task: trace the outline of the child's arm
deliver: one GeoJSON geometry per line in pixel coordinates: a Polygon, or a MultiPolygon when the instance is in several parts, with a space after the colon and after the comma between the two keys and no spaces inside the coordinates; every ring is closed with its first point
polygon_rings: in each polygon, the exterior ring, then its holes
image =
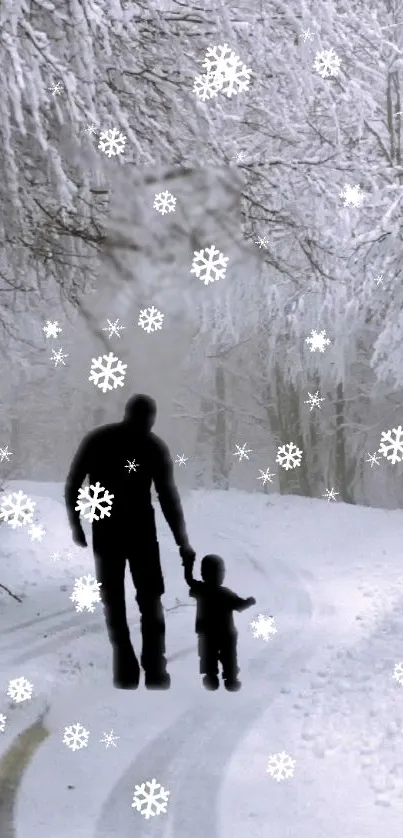
{"type": "Polygon", "coordinates": [[[249,597],[245,599],[238,596],[234,594],[233,605],[234,610],[241,612],[252,606],[256,604],[255,598],[249,597]]]}
{"type": "Polygon", "coordinates": [[[203,588],[203,582],[196,580],[195,580],[192,575],[191,579],[187,580],[189,585],[189,595],[193,597],[197,597],[199,595],[203,588]]]}

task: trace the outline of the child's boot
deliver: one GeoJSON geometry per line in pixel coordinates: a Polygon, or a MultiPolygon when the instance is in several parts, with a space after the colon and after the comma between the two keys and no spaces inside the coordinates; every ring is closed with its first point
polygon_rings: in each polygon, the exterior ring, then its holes
{"type": "Polygon", "coordinates": [[[205,674],[203,678],[203,684],[206,689],[211,690],[217,690],[219,687],[219,680],[217,675],[213,675],[205,674]]]}
{"type": "Polygon", "coordinates": [[[226,678],[224,680],[224,685],[226,690],[229,691],[237,691],[241,688],[242,684],[236,677],[234,678],[230,678],[232,679],[226,678]]]}

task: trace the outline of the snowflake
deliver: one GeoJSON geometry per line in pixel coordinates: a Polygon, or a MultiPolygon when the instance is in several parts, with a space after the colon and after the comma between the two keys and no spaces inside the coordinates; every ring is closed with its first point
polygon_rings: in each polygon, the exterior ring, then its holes
{"type": "Polygon", "coordinates": [[[259,614],[256,620],[250,622],[250,626],[251,626],[254,638],[262,638],[267,642],[277,631],[274,625],[274,616],[267,617],[263,614],[259,614]]]}
{"type": "Polygon", "coordinates": [[[267,248],[268,240],[266,236],[262,237],[259,236],[257,241],[254,242],[257,244],[258,244],[260,250],[262,247],[266,249],[267,248]]]}
{"type": "Polygon", "coordinates": [[[216,96],[221,88],[222,86],[221,77],[212,72],[209,73],[201,75],[196,75],[193,85],[193,91],[198,97],[203,102],[216,96]]]}
{"type": "Polygon", "coordinates": [[[217,281],[225,276],[226,268],[229,258],[224,256],[220,251],[216,249],[214,245],[212,245],[199,251],[194,251],[194,256],[190,273],[195,274],[197,278],[201,278],[205,285],[217,281]]]}
{"type": "Polygon", "coordinates": [[[174,212],[177,199],[169,191],[165,191],[155,195],[153,207],[155,209],[163,215],[169,212],[174,212]]]}
{"type": "Polygon", "coordinates": [[[0,732],[4,732],[7,719],[7,718],[4,714],[0,714],[0,732]]]}
{"type": "Polygon", "coordinates": [[[303,453],[293,442],[291,442],[278,447],[276,461],[279,464],[286,470],[300,466],[303,453]]]}
{"type": "Polygon", "coordinates": [[[93,604],[101,601],[99,590],[102,585],[90,574],[79,578],[76,578],[72,595],[70,596],[70,600],[76,604],[76,611],[81,613],[84,609],[91,613],[93,613],[95,609],[93,604]]]}
{"type": "Polygon", "coordinates": [[[240,163],[244,161],[246,154],[246,152],[244,151],[238,151],[231,159],[237,160],[235,161],[239,163],[240,163]]]}
{"type": "Polygon", "coordinates": [[[117,324],[119,324],[119,317],[117,320],[112,323],[108,318],[107,320],[108,326],[103,328],[102,330],[104,331],[108,331],[108,337],[111,338],[114,334],[118,337],[120,338],[120,334],[119,333],[120,331],[125,329],[125,327],[117,324]]]}
{"type": "Polygon", "coordinates": [[[322,354],[325,350],[325,347],[330,344],[330,340],[326,336],[326,331],[324,330],[320,332],[314,331],[316,330],[311,330],[311,335],[304,340],[309,345],[310,343],[310,351],[313,352],[319,350],[322,354]]]}
{"type": "Polygon", "coordinates": [[[54,95],[58,95],[62,92],[63,86],[61,82],[56,82],[58,83],[53,84],[48,88],[52,93],[53,97],[54,95]]]}
{"type": "Polygon", "coordinates": [[[114,495],[110,494],[104,487],[101,487],[98,481],[95,485],[91,484],[88,486],[79,489],[77,503],[75,510],[80,512],[83,517],[91,523],[105,517],[110,517],[111,508],[114,495]],[[101,497],[100,495],[101,491],[105,494],[101,497]]]}
{"type": "Polygon", "coordinates": [[[0,462],[3,462],[4,460],[9,461],[9,457],[12,456],[12,452],[9,450],[8,445],[4,447],[6,448],[0,448],[0,462]]]}
{"type": "Polygon", "coordinates": [[[37,524],[33,523],[28,532],[29,535],[32,541],[38,541],[40,542],[46,533],[46,529],[44,528],[42,524],[37,524]]]}
{"type": "Polygon", "coordinates": [[[153,306],[140,311],[140,317],[139,315],[138,325],[142,327],[147,333],[161,329],[164,315],[160,312],[153,306]]]}
{"type": "Polygon", "coordinates": [[[136,472],[137,467],[138,469],[138,464],[134,461],[136,460],[131,461],[127,460],[127,465],[124,467],[128,469],[129,473],[132,471],[136,472]]]}
{"type": "Polygon", "coordinates": [[[100,149],[110,158],[113,156],[119,155],[123,153],[125,149],[126,137],[116,128],[101,132],[98,147],[100,149]]]}
{"type": "Polygon", "coordinates": [[[111,351],[108,355],[105,354],[97,358],[93,358],[90,372],[89,381],[94,383],[104,394],[109,390],[116,389],[123,386],[127,368],[127,364],[123,364],[111,351]]]}
{"type": "Polygon", "coordinates": [[[310,406],[310,410],[311,412],[314,407],[319,407],[321,410],[321,404],[319,404],[325,400],[325,399],[321,397],[319,397],[319,391],[316,391],[316,393],[312,395],[308,390],[308,396],[309,396],[308,400],[304,401],[305,404],[309,404],[310,406]]]}
{"type": "Polygon", "coordinates": [[[54,551],[51,555],[51,559],[54,561],[59,561],[61,557],[61,555],[59,551],[54,551]]]}
{"type": "Polygon", "coordinates": [[[340,193],[340,197],[343,199],[343,203],[345,207],[352,206],[356,208],[360,206],[364,200],[364,196],[359,185],[355,184],[356,185],[345,184],[343,188],[340,193]]]}
{"type": "Polygon", "coordinates": [[[266,482],[272,482],[272,480],[275,476],[275,474],[270,472],[268,467],[265,472],[259,469],[260,474],[261,476],[255,479],[262,480],[263,482],[263,486],[266,485],[266,482]]]}
{"type": "Polygon", "coordinates": [[[58,350],[52,350],[52,355],[49,359],[55,362],[55,367],[56,367],[60,364],[65,365],[65,363],[64,359],[68,357],[68,354],[63,354],[63,349],[61,348],[58,350]]]}
{"type": "Polygon", "coordinates": [[[301,34],[304,41],[305,43],[308,38],[309,40],[313,37],[313,33],[310,31],[309,27],[307,30],[303,30],[301,34]]]}
{"type": "Polygon", "coordinates": [[[187,458],[183,455],[177,455],[177,460],[176,458],[175,463],[181,466],[181,465],[185,465],[188,458],[187,458]]]}
{"type": "Polygon", "coordinates": [[[13,529],[27,524],[32,523],[36,502],[29,499],[20,489],[18,492],[14,492],[4,497],[0,506],[0,518],[8,522],[13,529]]]}
{"type": "Polygon", "coordinates": [[[238,456],[240,462],[243,458],[248,459],[249,459],[248,453],[252,453],[252,449],[246,449],[246,443],[242,446],[240,446],[236,444],[236,449],[237,449],[234,453],[233,451],[233,456],[238,456]]]}
{"type": "Polygon", "coordinates": [[[32,698],[33,686],[25,677],[20,677],[15,679],[10,680],[8,687],[7,693],[8,697],[9,697],[17,703],[27,700],[32,698]]]}
{"type": "Polygon", "coordinates": [[[315,60],[312,67],[317,71],[322,78],[331,77],[338,77],[341,61],[340,59],[332,48],[328,50],[320,51],[316,53],[315,60]]]}
{"type": "Polygon", "coordinates": [[[104,733],[103,738],[98,741],[105,743],[106,748],[112,746],[116,747],[116,741],[121,738],[120,737],[113,734],[113,729],[108,733],[104,733]]]}
{"type": "Polygon", "coordinates": [[[207,75],[212,74],[219,85],[218,90],[226,94],[228,98],[235,94],[242,92],[248,89],[252,70],[246,67],[237,55],[229,48],[227,43],[208,48],[202,67],[207,71],[207,75]]]}
{"type": "Polygon", "coordinates": [[[167,803],[170,792],[165,790],[162,785],[156,782],[155,777],[152,780],[135,786],[135,791],[133,797],[132,807],[142,814],[147,819],[166,812],[167,803]],[[149,786],[147,792],[145,786],[149,786]]]}
{"type": "Polygon", "coordinates": [[[402,662],[395,664],[394,668],[393,677],[397,682],[403,686],[403,662],[402,662]]]}
{"type": "Polygon", "coordinates": [[[374,280],[377,285],[382,284],[383,284],[383,274],[379,274],[374,280]]]}
{"type": "Polygon", "coordinates": [[[294,769],[296,761],[290,757],[285,751],[275,754],[274,754],[269,757],[267,772],[275,779],[279,782],[292,777],[294,773],[294,769]]]}
{"type": "Polygon", "coordinates": [[[51,337],[56,338],[62,331],[58,324],[58,320],[53,322],[48,320],[43,328],[43,330],[47,339],[51,337]]]}
{"type": "Polygon", "coordinates": [[[382,432],[380,447],[378,450],[385,458],[393,464],[395,464],[402,461],[403,449],[403,430],[401,425],[386,432],[382,432]]]}
{"type": "Polygon", "coordinates": [[[330,500],[336,501],[336,495],[340,494],[333,489],[333,488],[329,489],[326,489],[324,494],[321,496],[329,502],[332,501],[330,500]]]}
{"type": "Polygon", "coordinates": [[[75,725],[66,726],[64,730],[63,743],[73,751],[81,749],[88,745],[89,733],[80,723],[73,724],[75,725]]]}
{"type": "Polygon", "coordinates": [[[85,133],[89,135],[94,134],[99,130],[97,126],[93,123],[92,124],[88,124],[84,130],[84,134],[85,133]]]}
{"type": "Polygon", "coordinates": [[[372,455],[367,452],[368,454],[368,459],[365,461],[371,464],[371,467],[372,469],[374,465],[379,465],[379,457],[378,459],[377,454],[375,451],[372,455]]]}

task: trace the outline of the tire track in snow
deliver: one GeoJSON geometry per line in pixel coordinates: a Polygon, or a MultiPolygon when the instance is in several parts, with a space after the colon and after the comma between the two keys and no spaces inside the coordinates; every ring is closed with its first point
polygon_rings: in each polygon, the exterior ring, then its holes
{"type": "Polygon", "coordinates": [[[281,678],[283,685],[294,680],[296,667],[310,657],[303,631],[307,619],[311,619],[312,607],[310,597],[296,575],[283,565],[283,575],[289,580],[286,590],[291,593],[291,605],[298,618],[298,625],[283,634],[283,645],[274,647],[269,658],[266,648],[250,659],[249,672],[259,673],[261,680],[257,682],[258,695],[252,699],[242,693],[225,695],[224,704],[219,693],[205,694],[203,703],[184,712],[179,719],[144,748],[115,786],[104,805],[93,838],[108,838],[115,834],[122,838],[132,838],[134,825],[132,817],[136,817],[136,838],[149,838],[151,829],[147,820],[130,808],[135,784],[154,777],[167,789],[171,791],[166,814],[152,820],[153,838],[190,838],[219,838],[218,815],[221,783],[227,763],[233,751],[237,749],[247,729],[251,727],[277,697],[276,684],[281,678]],[[293,647],[291,654],[284,658],[284,650],[289,640],[293,647]],[[219,709],[211,710],[216,695],[222,705],[219,709]],[[295,637],[301,638],[301,643],[295,646],[295,637]]]}

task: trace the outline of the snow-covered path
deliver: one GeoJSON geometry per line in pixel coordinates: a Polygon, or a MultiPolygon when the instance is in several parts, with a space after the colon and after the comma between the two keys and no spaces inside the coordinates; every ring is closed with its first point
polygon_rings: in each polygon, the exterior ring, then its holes
{"type": "MultiPolygon", "coordinates": [[[[42,724],[37,726],[38,746],[16,788],[12,822],[0,821],[4,838],[102,838],[149,837],[151,831],[165,838],[206,838],[248,838],[268,833],[274,838],[286,835],[358,838],[374,838],[386,829],[392,836],[400,834],[403,782],[399,759],[403,735],[399,722],[403,688],[391,678],[403,625],[400,606],[402,576],[397,558],[403,532],[399,514],[322,502],[231,493],[223,497],[196,493],[185,512],[198,555],[213,549],[225,556],[228,568],[227,584],[242,595],[256,595],[257,607],[237,617],[243,690],[237,694],[204,692],[199,680],[193,630],[194,609],[186,599],[186,590],[170,558],[165,573],[172,600],[167,604],[167,643],[173,687],[167,693],[121,692],[111,687],[109,651],[101,614],[75,615],[57,594],[57,606],[42,623],[35,623],[35,613],[43,614],[50,592],[38,594],[39,610],[22,619],[19,631],[3,632],[0,642],[0,659],[37,683],[37,708],[51,704],[42,724]],[[134,786],[154,777],[171,793],[166,814],[147,820],[131,808],[134,786]],[[278,784],[266,772],[269,755],[285,750],[296,762],[294,778],[278,784]],[[63,726],[77,722],[91,731],[89,746],[73,754],[62,742],[63,726]],[[254,638],[247,623],[259,613],[274,614],[278,632],[268,643],[254,638]],[[111,727],[120,738],[116,748],[105,749],[98,741],[111,727]]],[[[12,714],[29,722],[27,710],[21,704],[12,714]]],[[[138,649],[137,614],[132,610],[133,638],[138,649]]]]}

